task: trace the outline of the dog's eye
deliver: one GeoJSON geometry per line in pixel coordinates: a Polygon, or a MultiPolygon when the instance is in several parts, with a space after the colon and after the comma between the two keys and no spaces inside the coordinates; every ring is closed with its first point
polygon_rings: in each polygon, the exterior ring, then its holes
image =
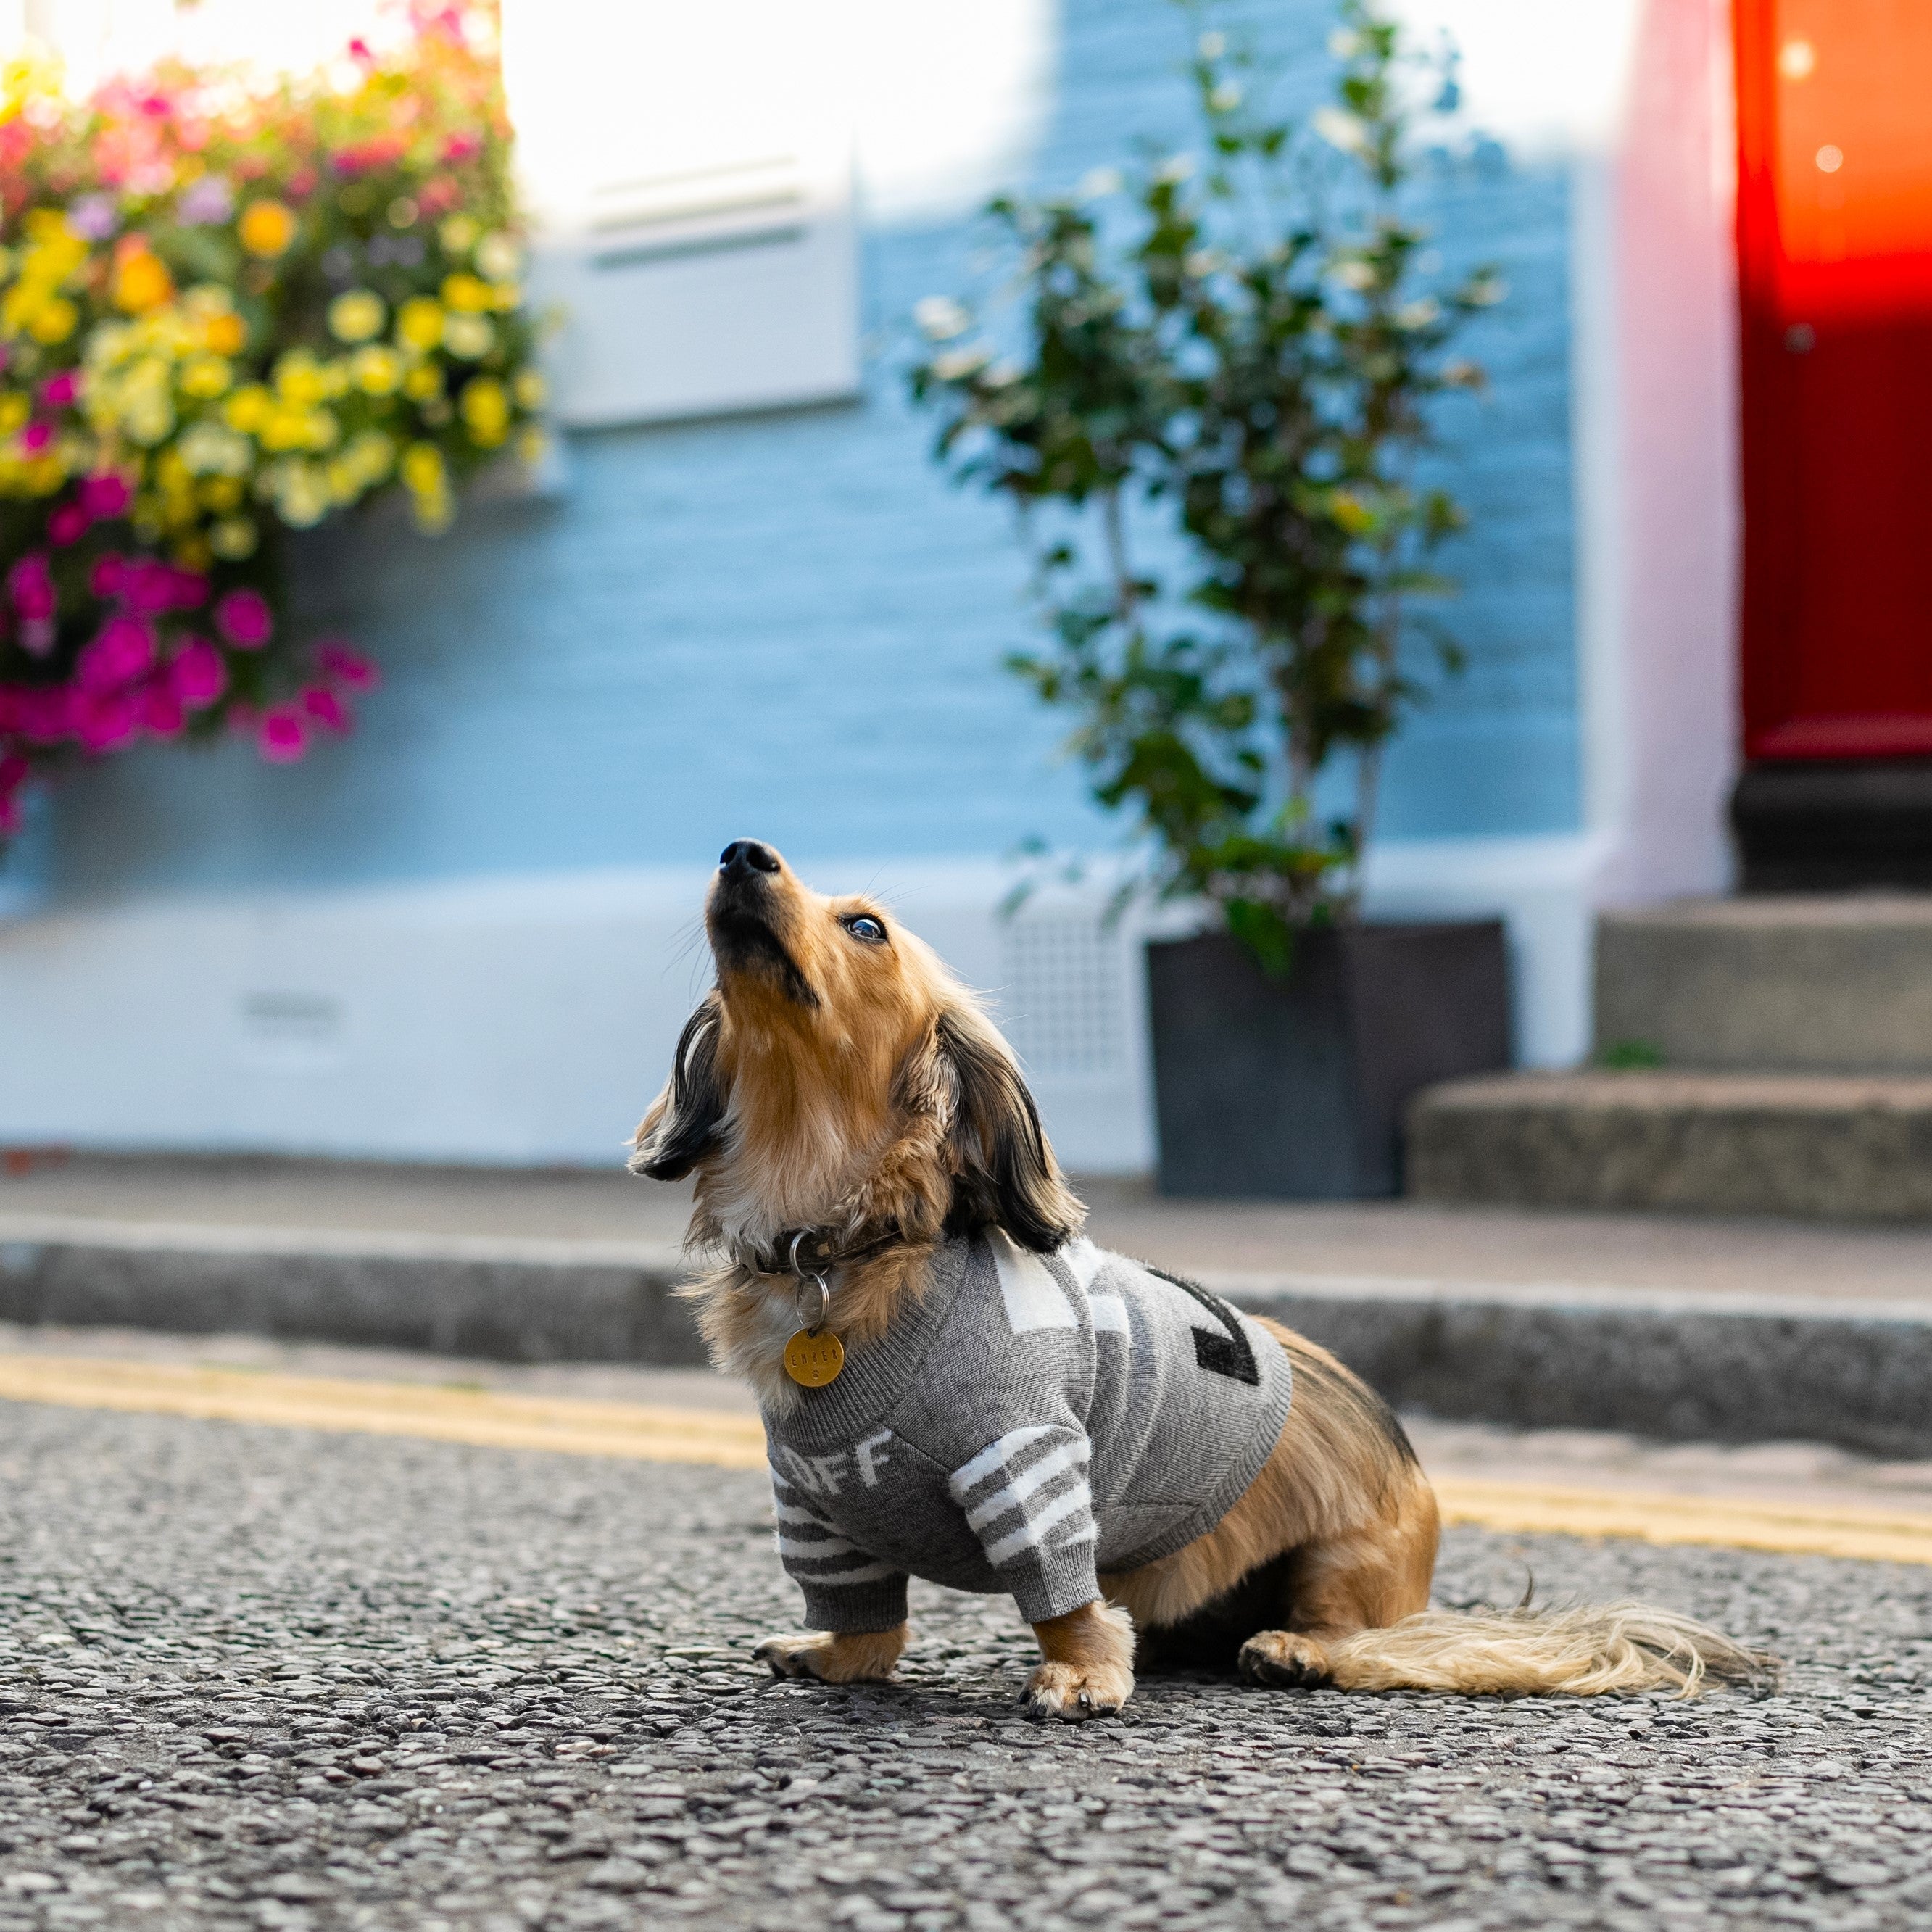
{"type": "Polygon", "coordinates": [[[854,938],[867,944],[882,943],[886,938],[885,929],[881,922],[869,916],[860,915],[851,918],[845,922],[847,930],[854,938]]]}

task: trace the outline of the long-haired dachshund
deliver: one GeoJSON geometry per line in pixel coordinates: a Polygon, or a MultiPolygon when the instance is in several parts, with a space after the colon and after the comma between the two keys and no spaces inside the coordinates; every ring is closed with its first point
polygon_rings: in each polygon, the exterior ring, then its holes
{"type": "Polygon", "coordinates": [[[820,1631],[770,1638],[758,1652],[778,1674],[842,1682],[888,1677],[908,1642],[907,1577],[1014,1597],[1042,1653],[1025,1695],[1034,1714],[1071,1718],[1117,1709],[1132,1692],[1136,1656],[1207,1659],[1218,1648],[1260,1684],[1582,1694],[1754,1678],[1766,1660],[1685,1618],[1645,1607],[1470,1615],[1426,1609],[1439,1534],[1437,1504],[1397,1420],[1374,1394],[1324,1350],[1195,1286],[1092,1246],[1013,1056],[976,1001],[923,944],[866,898],[826,898],[804,887],[771,847],[742,839],[725,848],[706,905],[717,982],[684,1028],[668,1082],[636,1132],[633,1171],[664,1181],[698,1174],[690,1240],[723,1262],[691,1291],[717,1364],[754,1385],[768,1433],[782,1556],[820,1631]]]}

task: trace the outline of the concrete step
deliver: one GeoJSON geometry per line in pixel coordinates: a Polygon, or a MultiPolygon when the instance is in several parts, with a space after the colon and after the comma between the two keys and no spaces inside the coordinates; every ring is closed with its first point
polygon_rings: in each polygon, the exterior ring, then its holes
{"type": "Polygon", "coordinates": [[[1598,1058],[1648,1055],[1673,1069],[1932,1074],[1932,893],[1696,900],[1604,914],[1598,923],[1595,971],[1596,1041],[1598,1058]]]}
{"type": "Polygon", "coordinates": [[[1454,1082],[1429,1090],[1412,1103],[1408,1122],[1405,1182],[1412,1198],[1432,1202],[1864,1220],[1909,1220],[1932,1217],[1932,1077],[1606,1071],[1552,1075],[1513,1074],[1454,1082]]]}
{"type": "MultiPolygon", "coordinates": [[[[1187,1271],[1251,1310],[1273,1316],[1334,1350],[1396,1406],[1448,1418],[1528,1426],[1619,1430],[1681,1441],[1806,1440],[1893,1457],[1932,1456],[1932,1280],[1911,1295],[1838,1294],[1822,1279],[1816,1294],[1395,1276],[1198,1267],[1187,1271]]],[[[702,1362],[703,1348],[676,1288],[683,1270],[675,1256],[641,1244],[142,1224],[0,1216],[0,1324],[264,1336],[520,1362],[625,1363],[676,1370],[702,1362]]]]}

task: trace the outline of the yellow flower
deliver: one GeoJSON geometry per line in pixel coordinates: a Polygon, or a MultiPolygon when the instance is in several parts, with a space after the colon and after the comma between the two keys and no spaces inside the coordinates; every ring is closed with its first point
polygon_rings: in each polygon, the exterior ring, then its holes
{"type": "Polygon", "coordinates": [[[403,303],[396,317],[396,334],[404,346],[425,353],[436,348],[442,339],[445,319],[442,306],[431,298],[418,296],[403,303]]]}
{"type": "Polygon", "coordinates": [[[223,415],[230,427],[244,434],[255,434],[269,418],[274,402],[270,392],[262,385],[250,383],[235,392],[224,406],[223,415]]]}
{"type": "Polygon", "coordinates": [[[513,382],[513,388],[517,402],[524,409],[532,411],[542,409],[548,398],[548,384],[543,375],[536,368],[526,367],[517,373],[513,382]]]}
{"type": "Polygon", "coordinates": [[[134,442],[152,448],[164,442],[175,429],[176,418],[167,398],[144,392],[135,398],[124,418],[128,433],[134,442]]]}
{"type": "Polygon", "coordinates": [[[296,407],[304,407],[322,400],[328,391],[328,380],[320,364],[305,350],[294,349],[278,358],[272,373],[276,392],[283,402],[296,407]]]}
{"type": "Polygon", "coordinates": [[[381,333],[387,314],[381,297],[367,290],[356,290],[338,295],[329,305],[327,318],[330,331],[338,340],[348,344],[364,343],[381,333]]]}
{"type": "Polygon", "coordinates": [[[0,283],[11,277],[16,264],[14,250],[0,245],[0,283]]]}
{"type": "Polygon", "coordinates": [[[396,445],[378,428],[359,430],[344,446],[342,453],[329,466],[332,474],[337,472],[354,482],[356,496],[386,480],[396,466],[396,445]]]}
{"type": "Polygon", "coordinates": [[[492,300],[489,284],[472,274],[458,272],[445,278],[440,290],[444,304],[456,313],[478,314],[490,308],[492,300]]]}
{"type": "Polygon", "coordinates": [[[115,305],[129,314],[142,314],[166,304],[175,293],[172,278],[165,264],[143,244],[125,250],[116,262],[112,279],[112,298],[115,305]]]}
{"type": "Polygon", "coordinates": [[[499,233],[486,236],[477,247],[474,259],[479,272],[494,282],[506,282],[516,277],[520,266],[520,250],[508,236],[499,233]]]}
{"type": "Polygon", "coordinates": [[[221,474],[236,478],[248,473],[254,454],[246,439],[236,431],[206,418],[188,428],[177,440],[175,449],[178,460],[196,476],[221,474]]]}
{"type": "Polygon", "coordinates": [[[395,350],[386,345],[370,344],[358,350],[351,361],[355,382],[365,394],[379,397],[393,394],[401,385],[404,372],[402,360],[395,350]]]}
{"type": "Polygon", "coordinates": [[[316,409],[310,412],[306,418],[306,446],[312,450],[325,450],[333,447],[340,437],[340,428],[339,420],[333,412],[326,409],[316,409]]]}
{"type": "Polygon", "coordinates": [[[243,248],[251,254],[268,260],[281,256],[292,244],[298,230],[298,220],[292,212],[283,203],[270,199],[252,202],[242,212],[236,230],[243,248]]]}
{"type": "Polygon", "coordinates": [[[479,224],[470,215],[460,212],[452,214],[442,222],[438,232],[440,244],[446,254],[453,256],[462,256],[476,244],[481,232],[479,224]]]}
{"type": "Polygon", "coordinates": [[[459,400],[459,408],[472,440],[481,447],[490,448],[500,445],[506,437],[511,414],[510,400],[501,384],[493,378],[479,376],[465,385],[459,400]]]}
{"type": "Polygon", "coordinates": [[[263,449],[273,452],[286,452],[310,446],[310,412],[304,408],[283,404],[272,408],[256,434],[263,449]]]}
{"type": "Polygon", "coordinates": [[[403,383],[404,393],[410,400],[422,404],[434,401],[442,394],[445,378],[440,365],[432,363],[420,364],[408,370],[403,383]]]}
{"type": "Polygon", "coordinates": [[[37,341],[48,346],[65,340],[72,334],[80,320],[80,312],[75,304],[67,298],[57,296],[40,304],[28,323],[28,331],[37,341]]]}
{"type": "Polygon", "coordinates": [[[248,344],[248,327],[240,314],[230,311],[212,315],[206,325],[205,336],[208,348],[214,353],[231,356],[239,352],[248,344]]]}
{"type": "Polygon", "coordinates": [[[517,443],[517,452],[520,460],[528,466],[534,468],[544,461],[550,450],[550,439],[542,429],[534,424],[530,424],[520,432],[517,443]]]}
{"type": "Polygon", "coordinates": [[[490,322],[481,315],[460,314],[450,316],[445,328],[445,346],[452,355],[467,360],[478,360],[488,353],[495,344],[495,332],[490,322]]]}
{"type": "Polygon", "coordinates": [[[226,392],[232,380],[232,367],[226,358],[218,356],[204,353],[193,356],[182,365],[177,380],[183,394],[200,399],[213,399],[226,392]]]}
{"type": "Polygon", "coordinates": [[[215,556],[232,561],[247,558],[257,546],[258,537],[256,524],[246,516],[227,517],[214,524],[208,532],[208,542],[215,556]]]}
{"type": "Polygon", "coordinates": [[[218,513],[230,513],[238,508],[243,500],[243,487],[238,476],[219,476],[207,478],[200,486],[200,499],[205,508],[218,513]]]}
{"type": "Polygon", "coordinates": [[[172,554],[174,562],[182,568],[199,571],[206,570],[213,560],[213,553],[209,542],[198,536],[190,536],[184,538],[176,545],[172,554]]]}
{"type": "Polygon", "coordinates": [[[420,495],[412,500],[414,520],[418,530],[427,534],[437,534],[447,528],[453,518],[453,507],[448,491],[446,490],[420,495]]]}
{"type": "Polygon", "coordinates": [[[0,435],[10,435],[27,422],[32,412],[32,399],[28,394],[20,392],[10,392],[0,397],[0,435]]]}
{"type": "Polygon", "coordinates": [[[446,468],[441,452],[434,444],[419,441],[410,446],[402,455],[399,467],[402,481],[414,495],[425,496],[440,492],[446,488],[446,468]]]}
{"type": "Polygon", "coordinates": [[[283,520],[295,529],[308,528],[322,521],[331,506],[331,496],[326,472],[321,466],[297,460],[278,466],[274,481],[278,509],[283,520]]]}

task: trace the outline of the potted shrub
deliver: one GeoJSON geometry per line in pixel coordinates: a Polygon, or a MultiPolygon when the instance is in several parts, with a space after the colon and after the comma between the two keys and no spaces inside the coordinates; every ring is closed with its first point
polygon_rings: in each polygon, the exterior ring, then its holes
{"type": "Polygon", "coordinates": [[[1452,587],[1428,567],[1429,553],[1464,520],[1449,495],[1416,481],[1433,397],[1482,380],[1450,348],[1461,326],[1503,293],[1492,271],[1443,284],[1426,272],[1426,235],[1400,212],[1414,104],[1454,106],[1447,67],[1417,58],[1370,6],[1348,0],[1334,37],[1336,98],[1304,130],[1267,111],[1256,62],[1214,30],[1198,34],[1190,65],[1203,151],[1090,179],[1072,196],[996,200],[989,210],[1014,266],[1006,309],[981,321],[964,303],[935,297],[916,312],[927,344],[909,376],[914,398],[938,413],[938,455],[956,475],[1011,500],[1034,542],[1049,645],[1009,660],[1045,700],[1076,714],[1071,743],[1101,804],[1127,814],[1147,853],[1146,888],[1200,908],[1204,931],[1149,949],[1162,1189],[1172,1193],[1346,1197],[1395,1190],[1401,1104],[1428,1082],[1507,1064],[1508,993],[1499,922],[1381,926],[1357,914],[1382,748],[1422,688],[1418,658],[1455,670],[1456,649],[1414,606],[1452,587]]]}

